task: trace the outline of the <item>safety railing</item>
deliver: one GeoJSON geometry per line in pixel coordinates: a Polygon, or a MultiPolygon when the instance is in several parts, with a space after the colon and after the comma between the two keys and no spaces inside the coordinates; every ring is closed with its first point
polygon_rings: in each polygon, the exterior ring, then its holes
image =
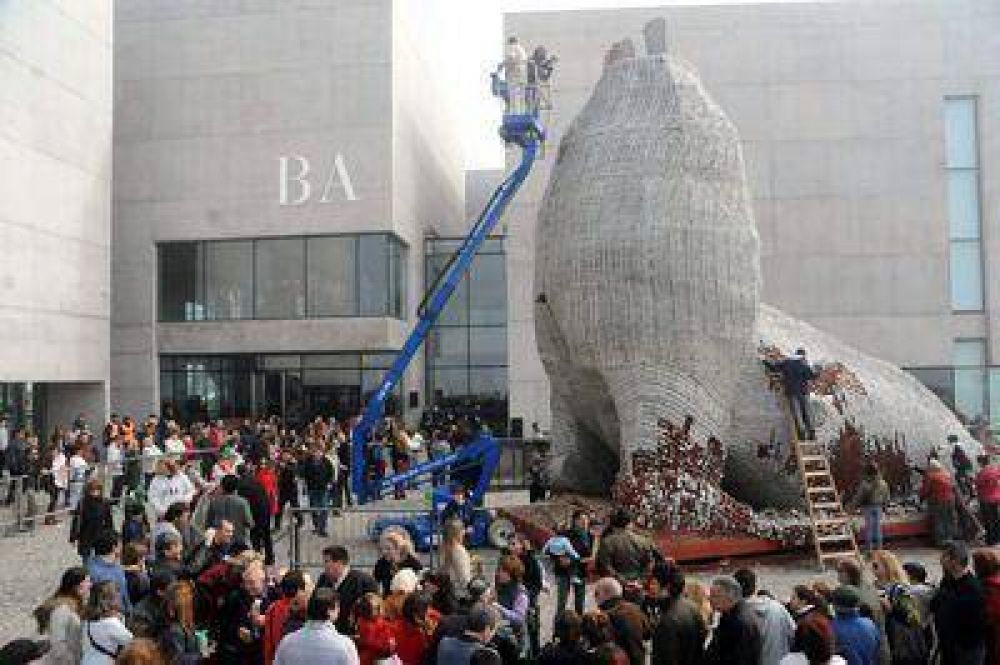
{"type": "Polygon", "coordinates": [[[406,506],[389,506],[374,504],[336,508],[326,504],[294,508],[291,512],[287,537],[288,558],[290,567],[321,568],[323,564],[323,550],[330,545],[344,546],[350,553],[352,567],[371,569],[381,555],[379,547],[380,536],[387,530],[404,530],[414,543],[416,556],[426,568],[436,564],[436,547],[439,541],[439,529],[426,506],[414,505],[412,496],[406,506]]]}
{"type": "Polygon", "coordinates": [[[103,495],[114,506],[118,506],[131,489],[125,482],[126,466],[138,465],[138,486],[145,493],[153,474],[149,469],[162,459],[187,460],[194,462],[219,454],[213,450],[194,450],[183,453],[166,453],[125,457],[120,461],[90,463],[81,473],[82,480],[70,480],[71,471],[67,471],[60,487],[55,484],[53,472],[49,469],[43,469],[37,473],[12,475],[0,478],[0,535],[7,536],[33,531],[39,522],[47,524],[69,517],[84,494],[86,485],[93,480],[99,480],[103,495]],[[39,510],[42,505],[46,506],[44,510],[39,510]]]}

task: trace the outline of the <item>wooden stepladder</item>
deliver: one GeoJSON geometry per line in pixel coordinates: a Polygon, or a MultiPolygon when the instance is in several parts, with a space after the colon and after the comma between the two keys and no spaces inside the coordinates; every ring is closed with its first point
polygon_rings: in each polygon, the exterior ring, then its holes
{"type": "Polygon", "coordinates": [[[799,440],[792,403],[782,391],[780,396],[788,423],[792,452],[795,456],[803,487],[811,528],[813,544],[820,569],[825,570],[828,562],[852,557],[861,560],[851,520],[845,511],[840,494],[836,488],[827,456],[822,445],[813,440],[799,440]]]}

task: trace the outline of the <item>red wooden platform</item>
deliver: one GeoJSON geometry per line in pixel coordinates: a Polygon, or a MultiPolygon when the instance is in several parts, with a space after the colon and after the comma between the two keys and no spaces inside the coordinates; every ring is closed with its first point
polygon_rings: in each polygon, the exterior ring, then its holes
{"type": "MultiPolygon", "coordinates": [[[[672,534],[660,533],[653,535],[653,540],[664,555],[680,562],[693,562],[732,558],[798,553],[806,553],[807,549],[790,547],[779,541],[745,536],[708,537],[697,534],[672,534]]],[[[921,538],[930,533],[926,518],[920,515],[883,522],[883,535],[886,540],[921,538]]],[[[523,515],[501,509],[499,513],[513,522],[519,532],[525,534],[539,547],[554,534],[553,530],[523,515]]],[[[863,534],[858,533],[859,545],[863,534]]]]}

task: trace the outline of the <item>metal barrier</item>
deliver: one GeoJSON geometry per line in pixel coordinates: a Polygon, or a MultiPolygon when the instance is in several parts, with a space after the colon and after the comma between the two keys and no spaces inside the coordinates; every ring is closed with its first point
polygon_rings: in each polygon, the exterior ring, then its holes
{"type": "Polygon", "coordinates": [[[340,509],[331,507],[321,508],[294,508],[289,511],[288,556],[290,567],[318,568],[323,566],[322,549],[332,545],[344,546],[350,553],[352,567],[372,568],[380,556],[378,540],[382,531],[392,526],[401,526],[409,532],[417,521],[422,521],[421,528],[431,528],[430,548],[420,547],[416,555],[427,568],[435,564],[438,535],[436,525],[432,526],[428,508],[415,506],[391,507],[367,505],[340,509]],[[319,534],[315,528],[314,518],[325,519],[325,536],[319,534]]]}

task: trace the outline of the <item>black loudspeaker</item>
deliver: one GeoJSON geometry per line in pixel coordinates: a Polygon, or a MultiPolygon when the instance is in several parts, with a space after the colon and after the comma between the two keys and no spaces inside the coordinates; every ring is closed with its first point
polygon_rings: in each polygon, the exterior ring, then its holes
{"type": "Polygon", "coordinates": [[[408,402],[409,408],[415,408],[419,406],[419,395],[418,391],[409,391],[408,402]]]}
{"type": "Polygon", "coordinates": [[[510,436],[513,438],[523,438],[524,434],[524,421],[522,417],[511,418],[510,425],[510,436]]]}

